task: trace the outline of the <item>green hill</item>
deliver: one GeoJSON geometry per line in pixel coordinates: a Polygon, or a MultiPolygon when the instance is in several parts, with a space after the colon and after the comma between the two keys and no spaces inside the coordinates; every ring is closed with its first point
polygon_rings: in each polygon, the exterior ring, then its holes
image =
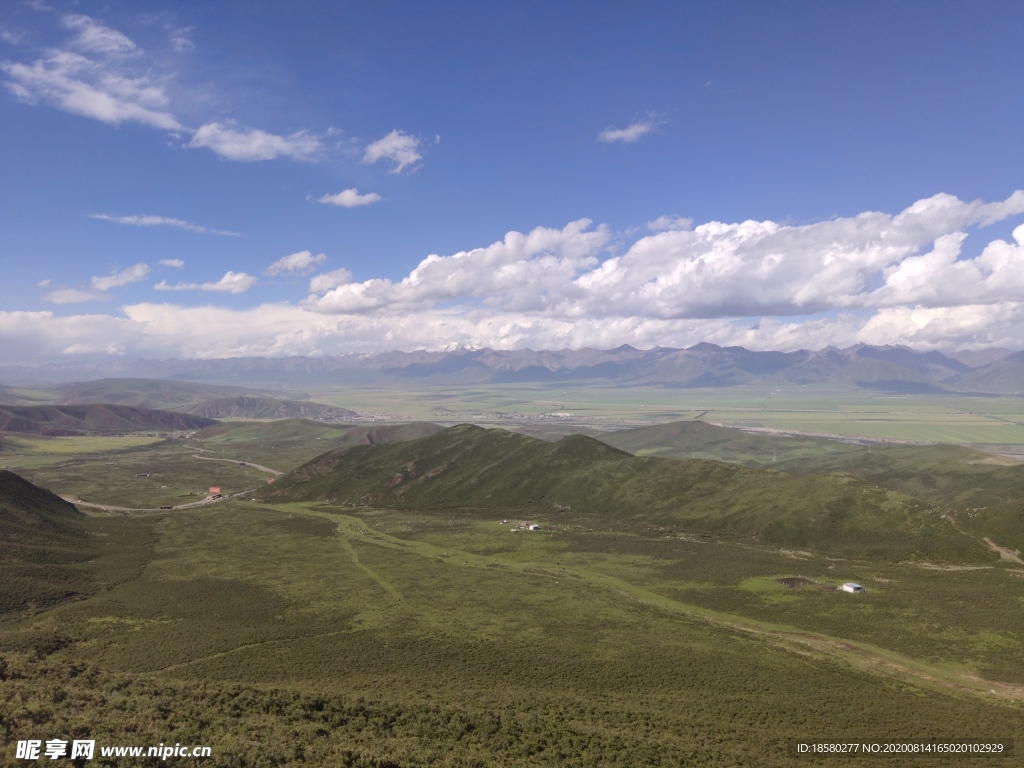
{"type": "Polygon", "coordinates": [[[821,438],[759,434],[721,427],[697,420],[672,422],[648,427],[593,434],[596,439],[636,455],[675,458],[704,458],[760,466],[794,459],[827,455],[840,455],[861,450],[858,445],[821,438]]]}
{"type": "Polygon", "coordinates": [[[253,419],[312,419],[330,421],[350,419],[358,415],[355,411],[317,403],[265,397],[239,396],[214,399],[185,408],[188,413],[215,419],[230,418],[253,419]]]}
{"type": "Polygon", "coordinates": [[[640,456],[693,457],[739,463],[749,467],[775,469],[793,473],[847,473],[932,503],[959,508],[997,505],[1024,496],[1024,464],[966,447],[943,444],[930,445],[857,444],[812,437],[766,435],[719,427],[699,421],[683,421],[649,427],[596,434],[596,439],[640,456]]]}
{"type": "Polygon", "coordinates": [[[882,445],[858,446],[852,451],[804,457],[777,464],[778,469],[793,472],[846,472],[878,484],[934,503],[961,509],[965,508],[998,505],[1016,499],[1024,499],[1024,464],[1013,459],[996,456],[966,447],[944,444],[931,445],[882,445]]]}
{"type": "Polygon", "coordinates": [[[0,470],[0,610],[0,614],[22,609],[30,604],[40,606],[58,602],[85,589],[84,578],[77,566],[95,555],[96,548],[84,526],[85,516],[72,505],[49,491],[36,486],[10,471],[0,470]]]}
{"type": "Polygon", "coordinates": [[[334,504],[425,509],[492,509],[505,515],[543,515],[575,523],[657,527],[672,531],[743,537],[780,546],[810,548],[840,554],[893,559],[924,559],[989,560],[983,545],[956,532],[934,507],[887,491],[848,475],[787,474],[712,461],[637,457],[580,434],[552,444],[506,431],[460,425],[421,440],[344,449],[319,456],[259,493],[267,501],[326,501],[334,504]]]}
{"type": "Polygon", "coordinates": [[[205,428],[193,436],[199,446],[226,456],[242,458],[282,470],[292,469],[328,450],[357,445],[365,445],[417,439],[440,432],[443,428],[435,424],[423,422],[388,425],[363,425],[329,424],[302,419],[288,419],[268,422],[250,422],[242,421],[222,423],[205,428]]]}
{"type": "Polygon", "coordinates": [[[216,423],[213,419],[170,411],[157,410],[116,405],[95,404],[91,405],[41,406],[0,406],[0,432],[13,432],[54,436],[149,431],[172,431],[201,429],[216,423]]]}

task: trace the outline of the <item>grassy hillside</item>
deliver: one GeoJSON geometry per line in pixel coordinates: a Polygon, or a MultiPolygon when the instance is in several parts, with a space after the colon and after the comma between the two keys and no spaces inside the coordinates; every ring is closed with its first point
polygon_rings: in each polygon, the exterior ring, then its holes
{"type": "MultiPolygon", "coordinates": [[[[231,502],[219,508],[110,523],[114,526],[145,525],[156,539],[145,568],[109,589],[0,626],[0,704],[10,736],[0,748],[0,762],[14,763],[15,740],[83,732],[103,744],[189,743],[213,746],[212,764],[251,768],[322,765],[359,767],[602,766],[792,766],[786,743],[797,737],[846,739],[1022,738],[1020,710],[1005,679],[1020,680],[1022,624],[1013,574],[999,569],[940,571],[915,566],[803,557],[739,543],[566,529],[513,535],[489,513],[456,516],[231,502]],[[819,588],[788,590],[766,577],[797,570],[825,584],[852,577],[871,586],[857,597],[819,588]]],[[[997,766],[1006,760],[971,759],[941,765],[997,766]]]]}
{"type": "Polygon", "coordinates": [[[109,378],[92,381],[66,384],[55,387],[52,391],[56,398],[56,404],[65,405],[104,403],[154,409],[183,410],[189,406],[213,399],[240,396],[260,396],[268,394],[264,391],[238,386],[229,386],[158,379],[128,378],[109,378]]]}
{"type": "Polygon", "coordinates": [[[349,419],[358,415],[355,411],[317,403],[261,397],[245,396],[217,398],[183,409],[188,413],[215,419],[229,418],[250,419],[314,419],[327,421],[349,419]]]}
{"type": "Polygon", "coordinates": [[[117,433],[147,431],[173,431],[201,429],[216,423],[213,419],[175,412],[115,405],[94,404],[90,405],[44,406],[0,406],[0,432],[8,432],[47,435],[82,435],[92,433],[117,433]]]}
{"type": "Polygon", "coordinates": [[[650,427],[594,434],[601,441],[640,456],[693,457],[740,463],[749,467],[769,468],[795,473],[847,473],[932,503],[959,508],[997,505],[1024,496],[1024,463],[960,446],[936,445],[857,444],[817,438],[766,435],[719,427],[699,421],[681,421],[650,427]]]}
{"type": "Polygon", "coordinates": [[[0,596],[0,615],[22,609],[31,604],[41,606],[55,603],[87,588],[79,565],[95,556],[97,548],[84,526],[85,517],[75,507],[49,491],[38,487],[12,472],[0,469],[0,596]]]}
{"type": "Polygon", "coordinates": [[[989,560],[983,546],[953,530],[937,509],[846,475],[799,475],[750,469],[720,462],[635,457],[591,438],[575,435],[553,444],[509,432],[462,425],[413,442],[349,448],[324,454],[258,493],[268,501],[328,501],[332,503],[402,508],[491,509],[500,514],[543,514],[579,519],[594,518],[615,524],[657,526],[665,530],[726,534],[779,545],[892,559],[929,558],[989,560]]]}
{"type": "Polygon", "coordinates": [[[636,455],[675,458],[702,458],[760,466],[800,458],[849,453],[859,450],[858,445],[820,438],[779,436],[746,432],[721,427],[696,420],[674,422],[648,427],[592,434],[596,439],[636,455]]]}
{"type": "Polygon", "coordinates": [[[1014,499],[1024,499],[1024,464],[1014,459],[997,456],[961,446],[941,445],[884,445],[858,446],[855,451],[811,456],[790,460],[777,465],[779,469],[797,472],[847,472],[878,484],[934,503],[961,509],[971,507],[999,505],[1014,499]]]}
{"type": "Polygon", "coordinates": [[[208,427],[195,434],[193,444],[227,457],[254,461],[284,471],[290,470],[328,450],[355,445],[364,445],[417,439],[440,432],[443,428],[434,424],[422,422],[388,425],[360,425],[328,424],[301,419],[290,419],[270,422],[230,422],[208,427]]]}

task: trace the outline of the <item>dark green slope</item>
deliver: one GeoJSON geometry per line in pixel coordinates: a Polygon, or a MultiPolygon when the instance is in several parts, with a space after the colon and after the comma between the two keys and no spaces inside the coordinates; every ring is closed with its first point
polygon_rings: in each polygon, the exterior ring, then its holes
{"type": "Polygon", "coordinates": [[[89,405],[39,406],[0,406],[0,431],[57,436],[148,431],[173,431],[199,429],[217,423],[213,420],[198,416],[170,411],[148,409],[117,405],[93,404],[89,405]]]}
{"type": "Polygon", "coordinates": [[[697,420],[674,422],[652,426],[591,435],[597,439],[635,455],[656,456],[671,458],[707,458],[720,461],[735,462],[756,466],[773,463],[773,455],[776,462],[797,458],[848,453],[860,450],[858,445],[815,437],[781,436],[752,433],[721,427],[697,420]]]}
{"type": "Polygon", "coordinates": [[[425,509],[490,509],[503,514],[541,514],[558,518],[660,526],[670,530],[741,536],[776,545],[818,549],[841,554],[898,559],[987,560],[991,557],[979,543],[955,531],[934,507],[887,492],[850,475],[796,475],[710,461],[635,457],[588,437],[574,435],[552,444],[505,431],[461,425],[422,440],[345,449],[324,454],[259,492],[268,501],[327,501],[332,503],[425,509]]]}
{"type": "Polygon", "coordinates": [[[847,472],[883,486],[935,503],[959,509],[998,505],[1016,499],[1024,499],[1024,464],[961,446],[940,444],[936,445],[883,445],[859,446],[853,451],[802,458],[778,464],[778,468],[793,472],[847,472]]]}
{"type": "Polygon", "coordinates": [[[96,547],[85,526],[85,517],[75,507],[49,491],[36,486],[12,472],[0,469],[0,614],[21,609],[31,604],[39,606],[52,604],[82,591],[87,581],[77,566],[95,556],[96,547]]]}
{"type": "Polygon", "coordinates": [[[683,421],[595,435],[600,441],[637,455],[648,456],[709,458],[757,468],[771,468],[793,473],[847,473],[935,504],[959,508],[997,505],[1024,496],[1024,464],[962,446],[932,445],[855,444],[813,437],[765,435],[720,427],[699,421],[683,421]]]}

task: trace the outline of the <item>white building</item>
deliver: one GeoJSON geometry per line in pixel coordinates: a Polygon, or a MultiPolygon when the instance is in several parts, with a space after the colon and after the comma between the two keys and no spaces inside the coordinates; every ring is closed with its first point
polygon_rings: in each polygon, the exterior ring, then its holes
{"type": "Polygon", "coordinates": [[[863,586],[857,583],[852,582],[848,582],[843,584],[839,588],[840,590],[851,593],[860,593],[864,591],[863,586]]]}

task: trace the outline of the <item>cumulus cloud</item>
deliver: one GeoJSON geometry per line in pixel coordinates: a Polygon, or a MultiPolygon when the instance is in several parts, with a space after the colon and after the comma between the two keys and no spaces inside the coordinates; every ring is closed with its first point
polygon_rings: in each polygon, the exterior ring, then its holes
{"type": "Polygon", "coordinates": [[[371,143],[365,147],[363,163],[372,164],[382,160],[391,160],[395,166],[391,169],[391,173],[400,173],[408,167],[413,166],[423,158],[420,152],[421,140],[400,130],[393,130],[385,136],[371,143]]]}
{"type": "Polygon", "coordinates": [[[122,287],[129,284],[143,280],[147,277],[151,269],[146,263],[138,263],[119,272],[114,272],[107,276],[95,276],[91,278],[91,286],[94,290],[105,292],[117,287],[122,287]]]}
{"type": "Polygon", "coordinates": [[[225,236],[239,237],[241,233],[225,230],[211,229],[190,223],[181,219],[152,215],[141,215],[115,216],[104,214],[91,214],[90,218],[128,225],[143,227],[166,226],[198,233],[206,233],[225,236]]]}
{"type": "Polygon", "coordinates": [[[658,123],[654,118],[636,121],[623,128],[613,128],[609,127],[601,131],[598,135],[598,140],[605,143],[621,142],[624,143],[631,143],[635,142],[652,131],[657,127],[658,123]]]}
{"type": "Polygon", "coordinates": [[[312,294],[321,294],[339,286],[345,285],[351,281],[352,276],[350,272],[342,267],[333,271],[314,276],[310,281],[309,289],[312,294]]]}
{"type": "Polygon", "coordinates": [[[48,286],[52,282],[51,279],[47,278],[39,281],[36,284],[37,287],[44,287],[48,286]]]}
{"type": "Polygon", "coordinates": [[[446,257],[430,254],[402,281],[395,283],[385,278],[338,286],[321,297],[309,300],[309,307],[318,311],[340,313],[383,311],[405,311],[432,306],[438,302],[472,298],[483,299],[488,305],[506,309],[539,311],[549,309],[552,298],[560,297],[579,271],[596,266],[596,255],[609,239],[608,228],[589,229],[591,222],[584,219],[570,224],[560,230],[539,227],[527,234],[510,231],[503,240],[486,247],[462,252],[446,257]]]}
{"type": "Polygon", "coordinates": [[[512,232],[497,244],[447,256],[430,255],[399,282],[377,279],[343,285],[307,302],[310,309],[331,313],[396,312],[431,307],[441,302],[480,300],[491,309],[540,312],[550,316],[597,317],[699,318],[804,315],[839,309],[861,309],[894,303],[1024,298],[1024,278],[1017,278],[1017,246],[993,242],[978,259],[957,262],[955,244],[964,228],[1024,212],[1024,191],[998,203],[966,202],[942,194],[918,202],[896,215],[872,212],[800,226],[772,222],[708,223],[689,229],[667,230],[639,238],[624,254],[601,261],[598,257],[608,240],[608,231],[583,219],[560,230],[538,228],[527,234],[512,232]],[[948,274],[969,277],[939,290],[934,279],[911,277],[916,271],[937,277],[948,274]],[[932,255],[914,260],[930,244],[936,244],[932,255]]]}
{"type": "Polygon", "coordinates": [[[315,266],[325,263],[327,259],[325,254],[321,253],[314,256],[310,251],[304,250],[283,257],[274,262],[266,269],[265,274],[272,276],[283,274],[307,274],[312,271],[315,266]]]}
{"type": "MultiPolygon", "coordinates": [[[[905,344],[925,350],[989,346],[1024,347],[1024,227],[1018,225],[1009,240],[991,239],[971,257],[963,256],[965,238],[981,236],[976,228],[1024,213],[1024,191],[999,202],[965,201],[943,194],[919,201],[896,214],[871,212],[798,226],[768,221],[710,222],[687,228],[655,228],[641,235],[622,253],[609,253],[610,231],[583,219],[562,227],[510,233],[493,244],[448,255],[428,255],[401,280],[376,279],[354,282],[346,269],[319,274],[310,279],[310,295],[297,305],[284,302],[246,309],[140,304],[122,308],[123,316],[78,315],[62,319],[43,313],[0,313],[0,349],[10,360],[21,354],[59,354],[93,343],[113,344],[125,354],[201,357],[228,355],[335,354],[348,351],[429,348],[453,342],[475,347],[536,348],[639,346],[686,346],[702,341],[760,349],[818,348],[858,343],[905,344]]],[[[242,291],[257,280],[243,273],[229,273],[218,283],[157,286],[162,290],[242,291]]],[[[50,294],[50,301],[88,301],[97,295],[66,288],[50,294]]],[[[288,274],[304,271],[318,258],[303,251],[288,274]]]]}
{"type": "Polygon", "coordinates": [[[179,269],[184,268],[185,264],[183,260],[175,258],[170,258],[168,259],[162,259],[157,262],[161,265],[179,269]]]}
{"type": "Polygon", "coordinates": [[[357,187],[341,191],[333,195],[326,194],[317,200],[321,203],[350,208],[368,205],[378,202],[382,199],[380,195],[376,193],[359,194],[357,187]]]}
{"type": "Polygon", "coordinates": [[[163,280],[154,286],[154,290],[167,291],[202,291],[219,293],[240,294],[245,292],[258,283],[258,279],[243,272],[239,273],[228,271],[221,279],[215,282],[201,283],[180,283],[172,285],[163,280]]]}
{"type": "Polygon", "coordinates": [[[304,131],[300,131],[287,136],[282,136],[251,128],[236,128],[232,125],[218,122],[212,122],[200,127],[186,146],[193,148],[205,147],[228,160],[247,162],[263,161],[283,157],[287,157],[298,160],[310,160],[321,151],[322,145],[319,139],[304,131]]]}

